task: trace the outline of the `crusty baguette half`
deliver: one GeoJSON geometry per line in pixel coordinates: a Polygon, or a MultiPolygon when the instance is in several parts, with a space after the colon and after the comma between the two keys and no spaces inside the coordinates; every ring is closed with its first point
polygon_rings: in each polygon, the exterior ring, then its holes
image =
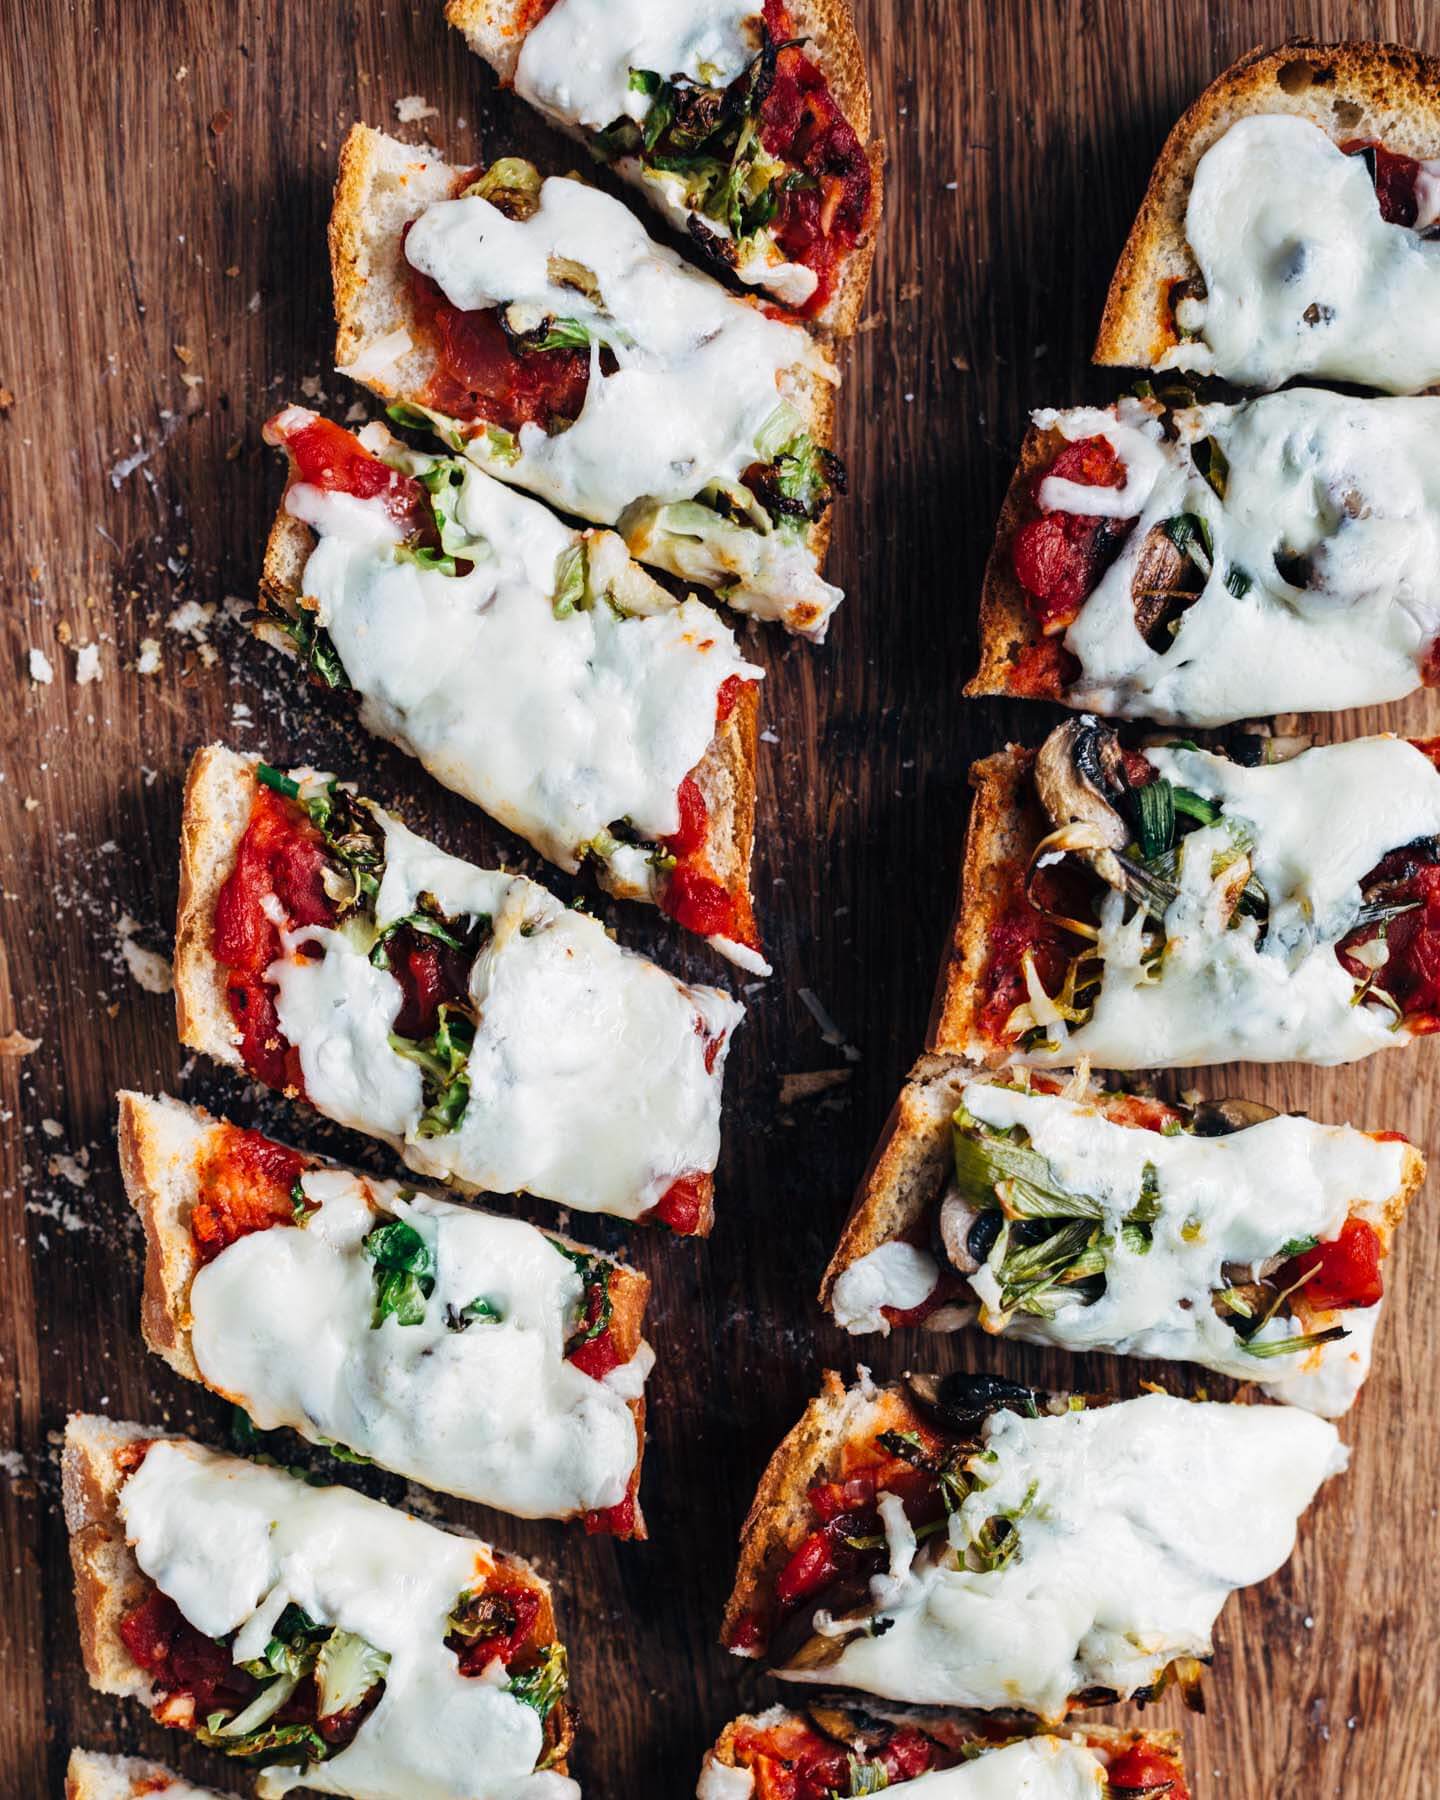
{"type": "MultiPolygon", "coordinates": [[[[807,52],[825,76],[836,101],[866,149],[876,190],[872,226],[848,260],[829,302],[811,323],[841,338],[852,334],[861,316],[876,246],[883,201],[883,147],[872,139],[872,100],[864,56],[851,7],[843,0],[789,0],[789,11],[796,35],[807,39],[807,52]]],[[[463,35],[470,48],[489,64],[505,84],[512,84],[524,39],[549,9],[530,0],[447,0],[446,18],[463,35]]]]}
{"type": "MultiPolygon", "coordinates": [[[[231,1128],[204,1110],[169,1097],[122,1091],[118,1097],[118,1149],[127,1197],[141,1220],[145,1238],[145,1265],[140,1326],[147,1346],[187,1379],[208,1386],[194,1356],[191,1339],[190,1288],[200,1264],[189,1222],[200,1194],[199,1168],[208,1147],[231,1128]]],[[[621,1361],[628,1361],[640,1347],[650,1284],[647,1275],[616,1261],[609,1291],[612,1304],[610,1330],[621,1361]]],[[[634,1537],[647,1535],[637,1496],[645,1443],[645,1402],[642,1394],[628,1402],[636,1423],[639,1451],[632,1482],[636,1497],[634,1537]]],[[[546,1234],[577,1251],[588,1249],[560,1233],[546,1234]]],[[[310,1158],[312,1167],[333,1169],[341,1166],[320,1158],[310,1158]]]]}
{"type": "Polygon", "coordinates": [[[1202,156],[1237,120],[1250,115],[1281,113],[1304,117],[1337,141],[1373,137],[1394,150],[1426,161],[1440,154],[1440,60],[1400,46],[1376,42],[1317,43],[1297,39],[1271,51],[1255,50],[1226,69],[1184,113],[1166,140],[1112,279],[1094,351],[1096,364],[1152,368],[1176,340],[1168,302],[1171,286],[1198,273],[1185,239],[1185,216],[1194,172],[1202,156]]]}
{"type": "Polygon", "coordinates": [[[182,809],[181,851],[174,972],[178,1033],[181,1043],[237,1070],[244,1067],[227,1001],[225,975],[212,950],[213,921],[218,895],[233,868],[236,848],[247,827],[258,785],[251,760],[215,744],[198,750],[188,772],[182,809]]]}
{"type": "Polygon", "coordinates": [[[1042,684],[1018,678],[1019,666],[1043,635],[1014,570],[1012,548],[1016,532],[1032,508],[1031,487],[1036,474],[1050,466],[1068,442],[1058,429],[1044,430],[1032,425],[1027,431],[1013,476],[1003,501],[984,574],[979,605],[979,668],[963,690],[967,697],[1003,696],[1063,700],[1064,687],[1057,674],[1052,679],[1048,671],[1042,684]]]}
{"type": "Polygon", "coordinates": [[[197,1786],[163,1765],[145,1759],[104,1754],[77,1748],[70,1753],[66,1775],[65,1800],[230,1800],[215,1789],[197,1786]]]}
{"type": "MultiPolygon", "coordinates": [[[[405,227],[430,206],[453,195],[465,172],[360,123],[352,127],[343,144],[328,235],[337,325],[336,363],[339,371],[362,383],[382,400],[420,405],[435,366],[434,352],[419,332],[402,245],[405,227]]],[[[787,398],[816,444],[829,449],[834,441],[836,400],[834,385],[798,363],[790,373],[787,398]]],[[[818,568],[823,565],[830,534],[829,510],[807,531],[806,544],[818,568]]]]}
{"type": "MultiPolygon", "coordinates": [[[[178,1438],[176,1434],[89,1414],[72,1414],[67,1421],[61,1461],[63,1510],[70,1541],[77,1616],[84,1664],[92,1686],[102,1693],[125,1696],[149,1705],[158,1697],[143,1670],[134,1662],[120,1634],[120,1622],[153,1591],[127,1542],[118,1503],[125,1476],[116,1455],[133,1445],[178,1438]]],[[[551,1588],[525,1560],[497,1549],[494,1553],[498,1566],[521,1570],[540,1592],[540,1610],[533,1630],[536,1643],[553,1642],[556,1629],[551,1588]]]]}
{"type": "MultiPolygon", "coordinates": [[[[993,1716],[955,1709],[939,1711],[867,1699],[863,1711],[835,1700],[806,1713],[779,1704],[758,1715],[742,1715],[726,1724],[705,1762],[729,1769],[743,1766],[737,1751],[737,1739],[747,1731],[763,1731],[791,1725],[807,1725],[843,1742],[875,1739],[875,1721],[920,1731],[951,1751],[982,1741],[995,1741],[996,1723],[993,1716]]],[[[1179,1731],[1088,1725],[1064,1731],[1067,1738],[1080,1738],[1087,1746],[1113,1756],[1139,1742],[1183,1764],[1183,1740],[1179,1731]]]]}
{"type": "MultiPolygon", "coordinates": [[[[952,1173],[952,1121],[964,1089],[983,1074],[973,1063],[953,1056],[925,1055],[915,1064],[891,1111],[859,1185],[848,1221],[823,1279],[819,1298],[828,1309],[836,1282],[845,1269],[885,1243],[910,1236],[937,1203],[952,1173]]],[[[1426,1162],[1419,1149],[1406,1144],[1401,1186],[1385,1200],[1381,1235],[1387,1244],[1426,1177],[1426,1162]]],[[[1086,1097],[1101,1113],[1116,1112],[1125,1123],[1126,1098],[1092,1087],[1086,1097]]]]}
{"type": "MultiPolygon", "coordinates": [[[[758,683],[745,682],[727,718],[718,725],[713,740],[692,775],[707,805],[707,829],[702,853],[722,886],[737,900],[737,928],[754,933],[753,897],[750,888],[755,829],[760,702],[758,683]]],[[[319,538],[312,528],[286,510],[283,496],[267,540],[260,585],[262,605],[295,615],[304,592],[304,571],[319,538]]],[[[651,901],[650,893],[615,876],[608,861],[597,864],[597,878],[603,888],[622,899],[651,901]]],[[[262,613],[253,626],[256,636],[295,659],[292,638],[262,613]]],[[[295,457],[289,452],[286,494],[298,478],[295,457]]],[[[502,818],[501,822],[524,835],[520,822],[502,818]]]]}

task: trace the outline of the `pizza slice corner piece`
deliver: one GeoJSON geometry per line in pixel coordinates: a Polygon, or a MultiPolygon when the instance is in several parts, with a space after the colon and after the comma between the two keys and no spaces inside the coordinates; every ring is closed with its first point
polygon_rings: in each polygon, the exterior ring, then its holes
{"type": "Polygon", "coordinates": [[[767,976],[749,885],[755,822],[760,668],[742,657],[731,627],[693,595],[679,602],[635,564],[614,532],[569,528],[538,501],[505,487],[463,457],[411,451],[376,422],[358,435],[293,404],[268,421],[266,439],[286,451],[290,478],[265,551],[257,635],[296,658],[315,685],[353,695],[365,726],[417,758],[436,779],[480,806],[569,873],[589,862],[607,892],[655,904],[747,972],[767,976]]]}
{"type": "Polygon", "coordinates": [[[142,1758],[95,1752],[77,1747],[72,1749],[67,1764],[64,1800],[230,1800],[216,1789],[198,1786],[161,1764],[142,1758]]]}
{"type": "Polygon", "coordinates": [[[1199,404],[1193,388],[1173,378],[1112,406],[1037,410],[1001,513],[983,584],[980,614],[981,666],[966,693],[1048,699],[1109,717],[1208,727],[1283,712],[1332,710],[1392,701],[1440,680],[1440,567],[1429,548],[1440,525],[1440,397],[1365,398],[1302,386],[1235,404],[1199,404]]]}
{"type": "Polygon", "coordinates": [[[527,1193],[571,1207],[704,1235],[711,1228],[725,1054],[744,1009],[720,989],[686,984],[614,942],[598,921],[523,876],[480,868],[440,851],[345,783],[308,769],[284,771],[214,744],[195,754],[184,795],[175,983],[180,1038],[188,1046],[310,1105],[337,1123],[389,1143],[416,1172],[476,1193],[527,1193]]]}
{"type": "Polygon", "coordinates": [[[1379,736],[1303,748],[1298,741],[1238,734],[1221,750],[1155,738],[1134,749],[1096,718],[1080,714],[1054,730],[1038,751],[1013,746],[976,764],[959,903],[932,1013],[929,1049],[990,1065],[1074,1066],[1081,1061],[1119,1071],[1245,1061],[1338,1064],[1407,1043],[1440,1028],[1434,914],[1427,897],[1440,886],[1440,743],[1379,736]]]}
{"type": "Polygon", "coordinates": [[[1298,1519],[1327,1477],[1344,1470],[1348,1456],[1332,1424],[1296,1408],[1181,1400],[1159,1392],[1110,1403],[1043,1394],[998,1377],[957,1372],[878,1388],[865,1379],[848,1391],[835,1374],[769,1463],[743,1529],[737,1575],[721,1639],[737,1655],[768,1658],[786,1682],[849,1689],[902,1703],[1024,1712],[1052,1726],[1078,1708],[1153,1696],[1172,1681],[1193,1692],[1212,1653],[1211,1630],[1229,1594],[1274,1574],[1293,1551],[1298,1519]]]}
{"type": "Polygon", "coordinates": [[[127,1195],[145,1230],[143,1329],[146,1344],[180,1374],[243,1407],[260,1431],[288,1427],[311,1442],[355,1455],[435,1490],[521,1516],[582,1520],[586,1531],[643,1539],[639,1486],[645,1439],[645,1382],[655,1358],[642,1333],[650,1281],[638,1271],[567,1237],[309,1156],[166,1096],[121,1092],[117,1143],[127,1195]]]}
{"type": "Polygon", "coordinates": [[[551,1588],[526,1562],[340,1487],[317,1488],[277,1468],[221,1454],[188,1440],[93,1415],[71,1415],[65,1434],[62,1481],[83,1657],[93,1688],[143,1703],[155,1720],[260,1773],[256,1792],[272,1800],[294,1789],[405,1800],[418,1791],[462,1792],[480,1769],[495,1800],[579,1800],[565,1767],[574,1731],[565,1647],[558,1637],[551,1588]]]}
{"type": "Polygon", "coordinates": [[[843,594],[821,575],[834,497],[845,489],[845,470],[833,451],[837,371],[833,355],[800,325],[726,289],[651,239],[623,203],[573,177],[543,178],[527,161],[503,157],[482,170],[460,170],[357,124],[343,147],[329,238],[338,328],[336,366],[389,404],[392,420],[436,433],[449,449],[578,519],[616,530],[636,559],[713,589],[727,604],[820,642],[843,594]]]}
{"type": "Polygon", "coordinates": [[[508,85],[631,182],[710,264],[766,291],[821,329],[847,336],[858,323],[875,248],[881,205],[882,154],[871,138],[870,92],[855,24],[846,0],[687,0],[660,8],[637,0],[560,0],[542,9],[517,0],[448,0],[447,18],[508,85]]]}
{"type": "Polygon", "coordinates": [[[1020,1719],[869,1704],[863,1711],[837,1703],[819,1703],[801,1712],[780,1705],[730,1721],[704,1760],[696,1800],[846,1800],[876,1792],[934,1800],[995,1800],[998,1796],[1023,1794],[1033,1800],[1123,1800],[1142,1793],[1150,1800],[1190,1800],[1181,1741],[1175,1731],[1090,1726],[1055,1735],[1031,1732],[1020,1719]]]}
{"type": "Polygon", "coordinates": [[[1368,1372],[1396,1229],[1426,1174],[1422,1154],[1398,1134],[1331,1126],[1241,1099],[1180,1103],[1036,1071],[988,1074],[958,1059],[932,1056],[917,1065],[894,1107],[822,1286],[821,1300],[841,1327],[856,1334],[917,1325],[948,1332],[976,1322],[983,1331],[1080,1352],[1096,1350],[1193,1362],[1330,1418],[1348,1412],[1368,1372]]]}
{"type": "Polygon", "coordinates": [[[1345,381],[1398,393],[1416,393],[1440,382],[1440,60],[1400,46],[1368,42],[1325,44],[1299,42],[1252,53],[1223,72],[1178,121],[1165,143],[1111,284],[1094,354],[1097,363],[1216,375],[1243,387],[1277,388],[1296,376],[1345,381]]]}

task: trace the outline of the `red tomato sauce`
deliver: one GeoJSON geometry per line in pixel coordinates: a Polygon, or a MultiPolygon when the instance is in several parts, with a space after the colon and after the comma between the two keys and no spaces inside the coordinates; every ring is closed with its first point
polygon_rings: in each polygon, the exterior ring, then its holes
{"type": "MultiPolygon", "coordinates": [[[[801,311],[807,317],[821,312],[834,292],[839,266],[872,223],[875,198],[871,165],[856,133],[838,105],[822,72],[797,44],[778,52],[774,80],[759,110],[760,137],[767,152],[807,178],[806,184],[784,190],[770,228],[785,259],[813,270],[818,286],[801,311]]],[[[765,0],[763,15],[770,38],[783,42],[793,35],[792,23],[782,0],[765,0]]]]}
{"type": "Polygon", "coordinates": [[[1030,483],[1030,498],[1041,514],[1024,522],[1014,534],[1011,554],[1015,575],[1026,594],[1030,609],[1045,636],[1059,635],[1073,622],[1133,528],[1134,521],[1042,509],[1040,497],[1043,484],[1052,477],[1084,486],[1119,488],[1125,484],[1125,467],[1106,438],[1099,435],[1068,444],[1048,467],[1036,473],[1030,483]]]}
{"type": "Polygon", "coordinates": [[[241,1237],[272,1226],[294,1224],[293,1191],[307,1164],[302,1156],[252,1131],[222,1124],[212,1132],[197,1170],[198,1199],[191,1216],[191,1233],[202,1262],[209,1261],[241,1237]]]}
{"type": "Polygon", "coordinates": [[[200,1632],[184,1617],[177,1605],[157,1588],[152,1588],[147,1597],[121,1619],[118,1631],[128,1653],[162,1695],[191,1695],[199,1719],[213,1706],[242,1707],[256,1694],[258,1683],[234,1663],[227,1647],[200,1632]]]}
{"type": "Polygon", "coordinates": [[[1419,160],[1389,150],[1374,139],[1352,139],[1341,144],[1340,148],[1345,155],[1369,154],[1380,213],[1385,222],[1405,227],[1414,227],[1419,214],[1418,181],[1422,168],[1419,160]]]}
{"type": "Polygon", "coordinates": [[[354,435],[325,418],[293,408],[274,416],[264,427],[265,441],[283,446],[295,460],[297,480],[327,492],[343,493],[364,500],[380,498],[395,521],[413,532],[432,522],[427,492],[419,482],[391,467],[361,445],[354,435]]]}
{"type": "MultiPolygon", "coordinates": [[[[822,1735],[805,1720],[798,1718],[760,1727],[745,1724],[735,1733],[732,1753],[738,1766],[750,1770],[755,1778],[756,1800],[822,1800],[851,1796],[851,1753],[848,1747],[822,1735]]],[[[901,1725],[885,1743],[858,1760],[881,1765],[889,1785],[912,1779],[929,1772],[953,1766],[957,1758],[916,1728],[901,1725]]]]}
{"type": "Polygon", "coordinates": [[[484,1597],[498,1603],[496,1628],[470,1640],[453,1632],[446,1640],[447,1646],[455,1652],[461,1673],[470,1676],[478,1676],[496,1660],[508,1669],[525,1651],[535,1649],[531,1642],[541,1612],[541,1597],[537,1588],[499,1571],[484,1585],[484,1597]]]}
{"type": "Polygon", "coordinates": [[[1383,1298],[1382,1248],[1378,1233],[1368,1221],[1352,1215],[1336,1239],[1319,1244],[1293,1258],[1280,1275],[1280,1285],[1285,1288],[1310,1275],[1296,1297],[1305,1308],[1320,1311],[1373,1307],[1383,1298]]]}
{"type": "Polygon", "coordinates": [[[631,1490],[622,1501],[611,1507],[589,1511],[582,1516],[583,1529],[587,1535],[612,1535],[620,1539],[633,1538],[637,1527],[637,1508],[635,1487],[639,1474],[632,1478],[631,1490]]]}
{"type": "Polygon", "coordinates": [[[680,1176],[670,1185],[657,1203],[641,1216],[641,1222],[665,1224],[677,1235],[695,1235],[700,1230],[713,1194],[713,1177],[700,1171],[680,1176]]]}
{"type": "MultiPolygon", "coordinates": [[[[676,832],[662,840],[662,847],[677,863],[666,879],[658,895],[659,908],[684,928],[700,936],[721,936],[760,953],[760,941],[744,872],[740,871],[731,884],[723,882],[707,853],[709,814],[703,794],[693,776],[687,776],[678,790],[679,824],[676,832]]],[[[726,678],[717,691],[716,718],[717,729],[726,722],[745,693],[756,685],[734,674],[726,678]]]]}
{"type": "Polygon", "coordinates": [[[1180,1766],[1176,1760],[1142,1741],[1132,1745],[1111,1760],[1107,1772],[1107,1782],[1110,1793],[1118,1800],[1128,1790],[1140,1791],[1160,1790],[1164,1800],[1189,1800],[1189,1791],[1180,1766]]]}

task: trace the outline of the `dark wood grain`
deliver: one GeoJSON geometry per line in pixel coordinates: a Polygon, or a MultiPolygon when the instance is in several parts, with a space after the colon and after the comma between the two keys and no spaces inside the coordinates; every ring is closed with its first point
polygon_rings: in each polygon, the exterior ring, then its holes
{"type": "MultiPolygon", "coordinates": [[[[0,1058],[0,1531],[0,1792],[55,1795],[70,1743],[162,1751],[205,1773],[135,1709],[120,1711],[86,1689],[73,1622],[55,1456],[66,1410],[85,1406],[221,1435],[225,1410],[148,1359],[137,1338],[138,1242],[118,1184],[111,1134],[116,1086],[165,1087],[297,1133],[285,1110],[178,1056],[170,1006],[132,981],[119,948],[127,915],[142,946],[164,950],[173,913],[179,780],[191,750],[212,737],[352,772],[465,854],[535,862],[405,763],[296,701],[274,662],[224,615],[226,596],[249,598],[281,473],[258,430],[277,403],[305,395],[340,416],[356,396],[331,373],[323,231],[337,143],[355,117],[394,128],[396,100],[419,93],[437,110],[421,127],[461,162],[518,145],[563,168],[575,157],[494,86],[441,21],[438,0],[15,0],[0,10],[3,258],[0,381],[15,398],[0,420],[0,661],[10,694],[0,726],[0,1023],[43,1040],[28,1059],[0,1058]],[[206,647],[166,626],[185,601],[218,606],[206,647]],[[102,679],[78,686],[76,647],[99,644],[102,679]],[[162,671],[135,673],[142,640],[160,640],[162,671]],[[55,666],[49,686],[26,678],[32,646],[55,666]]],[[[1440,22],[1417,1],[1224,4],[1222,0],[860,0],[880,126],[889,147],[889,212],[866,324],[850,356],[841,415],[854,486],[836,534],[832,570],[851,593],[822,651],[751,632],[768,673],[757,892],[778,974],[753,1000],[731,1064],[718,1229],[708,1246],[636,1236],[634,1252],[655,1280],[648,1546],[623,1546],[444,1506],[538,1560],[558,1579],[587,1731],[580,1763],[588,1800],[680,1800],[720,1723],[775,1689],[714,1645],[737,1530],[759,1468],[828,1363],[851,1369],[857,1347],[820,1322],[813,1293],[866,1153],[920,1039],[956,876],[968,762],[1049,722],[1022,706],[965,704],[978,580],[1026,408],[1114,392],[1085,362],[1111,265],[1164,133],[1181,106],[1239,52],[1290,34],[1385,36],[1440,51],[1440,22]],[[861,1052],[848,1084],[820,1102],[781,1108],[782,1074],[846,1066],[802,1001],[809,988],[861,1052]]],[[[1229,1800],[1431,1793],[1440,1684],[1440,1431],[1432,1402],[1437,1235],[1425,1201],[1403,1238],[1377,1372],[1349,1426],[1355,1468],[1315,1508],[1292,1566],[1226,1613],[1206,1719],[1188,1727],[1198,1796],[1229,1800]]],[[[1440,1085],[1434,1046],[1331,1074],[1261,1071],[1210,1083],[1426,1140],[1440,1085]]],[[[940,1354],[1053,1382],[1131,1392],[1141,1369],[958,1341],[940,1354]]],[[[718,968],[637,909],[611,909],[622,935],[692,977],[718,968]]],[[[884,1373],[936,1349],[899,1339],[859,1346],[884,1373]]],[[[1434,700],[1390,710],[1385,725],[1440,730],[1434,700]]]]}

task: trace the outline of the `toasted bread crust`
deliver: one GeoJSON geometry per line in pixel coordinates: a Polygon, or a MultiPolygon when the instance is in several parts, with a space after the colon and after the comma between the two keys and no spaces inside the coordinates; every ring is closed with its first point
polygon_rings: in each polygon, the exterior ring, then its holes
{"type": "Polygon", "coordinates": [[[1027,431],[1012,478],[1003,501],[983,578],[979,610],[980,667],[963,690],[967,697],[1014,695],[1027,698],[1064,699],[1059,685],[1053,693],[1038,696],[1030,686],[1015,681],[1016,670],[1026,652],[1041,640],[1043,635],[1014,570],[1012,548],[1016,532],[1033,507],[1030,488],[1036,474],[1050,465],[1067,442],[1059,429],[1042,430],[1032,425],[1027,431]]]}
{"type": "MultiPolygon", "coordinates": [[[[757,684],[746,682],[727,719],[719,724],[702,760],[691,773],[707,803],[706,836],[703,852],[719,880],[736,899],[740,935],[757,936],[750,883],[755,826],[760,698],[757,684]]],[[[267,540],[260,585],[262,603],[293,615],[300,605],[305,567],[318,541],[317,533],[286,510],[283,494],[267,540]]],[[[261,615],[253,627],[256,636],[293,657],[295,649],[284,632],[261,615]]],[[[619,897],[653,903],[651,896],[612,879],[606,864],[599,865],[599,884],[619,897]]],[[[288,472],[285,494],[299,478],[295,458],[287,453],[288,472]]],[[[501,819],[523,836],[519,821],[501,819]]]]}
{"type": "MultiPolygon", "coordinates": [[[[148,1705],[157,1696],[118,1632],[121,1620],[150,1593],[152,1585],[140,1570],[126,1539],[117,1501],[124,1478],[115,1453],[130,1444],[185,1440],[178,1435],[94,1415],[72,1414],[67,1422],[61,1465],[64,1515],[69,1533],[78,1623],[87,1674],[98,1691],[131,1696],[148,1705]]],[[[491,1547],[498,1567],[522,1573],[541,1595],[533,1640],[542,1645],[556,1639],[556,1623],[551,1588],[527,1560],[491,1547]]],[[[568,1766],[563,1758],[550,1766],[565,1774],[568,1766]]]]}
{"type": "Polygon", "coordinates": [[[244,1068],[229,1013],[224,972],[214,956],[212,946],[214,914],[219,893],[233,869],[237,845],[248,820],[257,787],[252,761],[216,744],[201,748],[192,759],[185,787],[182,811],[180,873],[174,965],[177,1029],[181,1043],[236,1069],[244,1068]]]}
{"type": "MultiPolygon", "coordinates": [[[[342,148],[329,231],[329,242],[337,326],[336,365],[383,399],[420,404],[436,360],[418,329],[402,247],[402,228],[436,201],[450,196],[462,171],[426,156],[367,126],[353,125],[342,148]],[[402,333],[409,346],[394,354],[377,355],[377,348],[393,333],[402,333]]],[[[796,364],[784,380],[784,395],[817,445],[833,447],[836,410],[834,385],[796,364]]],[[[828,512],[806,532],[806,546],[818,569],[822,568],[831,530],[828,512]]],[[[736,305],[762,304],[751,297],[735,296],[736,305]]]]}
{"type": "MultiPolygon", "coordinates": [[[[877,243],[883,207],[883,148],[872,141],[872,99],[864,56],[851,7],[843,0],[791,0],[789,10],[796,34],[809,40],[809,51],[825,75],[835,100],[867,150],[874,187],[871,227],[847,259],[833,294],[823,311],[810,324],[835,337],[850,336],[860,318],[877,243]]],[[[512,83],[524,38],[551,8],[542,0],[447,0],[446,18],[507,85],[512,83]]]]}
{"type": "Polygon", "coordinates": [[[140,1758],[107,1755],[76,1748],[71,1750],[66,1773],[65,1800],[229,1800],[216,1789],[197,1786],[164,1765],[140,1758]]]}
{"type": "Polygon", "coordinates": [[[1112,279],[1093,355],[1096,364],[1135,367],[1153,367],[1175,340],[1167,302],[1171,284],[1197,273],[1185,237],[1185,214],[1195,169],[1204,153],[1241,117],[1262,113],[1285,113],[1308,118],[1338,142],[1355,137],[1375,137],[1394,150],[1428,160],[1440,152],[1440,60],[1404,47],[1378,42],[1315,43],[1297,38],[1271,51],[1256,50],[1227,68],[1184,113],[1167,138],[1112,279]]]}
{"type": "MultiPolygon", "coordinates": [[[[121,1168],[128,1199],[141,1219],[145,1235],[145,1265],[141,1323],[146,1344],[180,1375],[210,1387],[194,1356],[191,1334],[190,1286],[201,1265],[188,1224],[199,1195],[199,1164],[213,1135],[229,1128],[203,1109],[172,1100],[125,1091],[119,1095],[117,1135],[121,1168]]],[[[610,1266],[611,1334],[619,1360],[628,1361],[640,1348],[650,1289],[649,1277],[636,1269],[607,1257],[610,1266]]],[[[645,1404],[643,1394],[628,1402],[637,1430],[638,1454],[630,1489],[637,1497],[645,1445],[645,1404]]],[[[570,1249],[589,1249],[557,1232],[547,1234],[570,1249]]],[[[634,1538],[647,1536],[637,1498],[634,1538]]],[[[334,1169],[342,1167],[325,1159],[310,1158],[310,1167],[334,1169]]],[[[241,1405],[247,1397],[212,1389],[241,1405]]]]}

